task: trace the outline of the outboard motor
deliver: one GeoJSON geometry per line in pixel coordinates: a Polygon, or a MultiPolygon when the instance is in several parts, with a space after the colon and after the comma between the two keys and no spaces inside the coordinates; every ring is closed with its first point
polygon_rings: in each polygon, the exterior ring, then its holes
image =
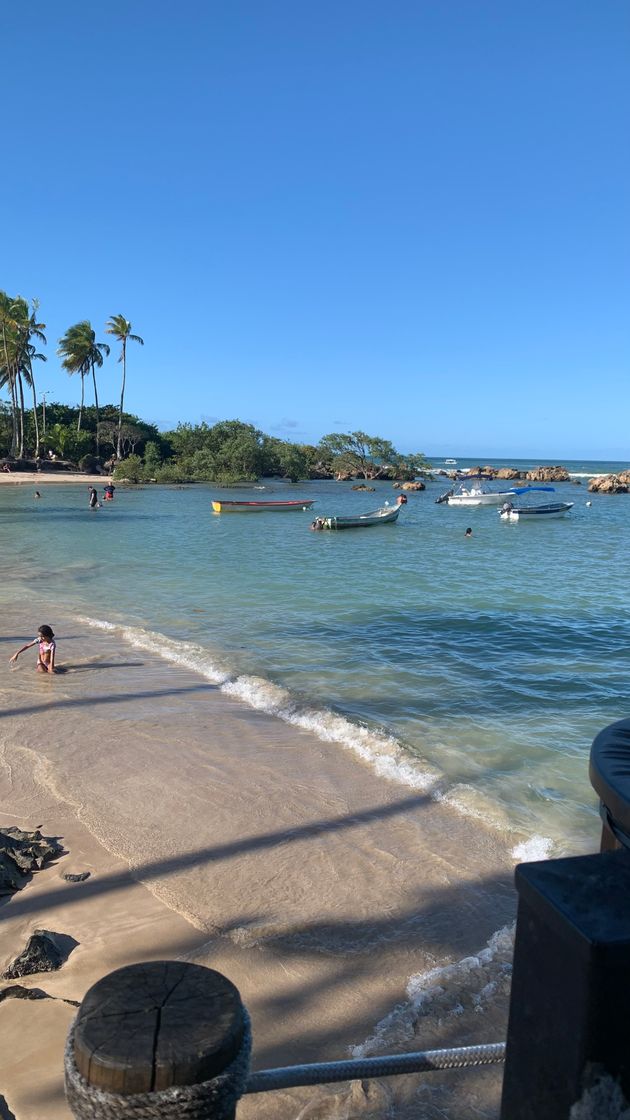
{"type": "Polygon", "coordinates": [[[441,504],[448,501],[448,498],[453,495],[454,491],[452,487],[451,489],[441,495],[435,499],[435,504],[441,504]]]}

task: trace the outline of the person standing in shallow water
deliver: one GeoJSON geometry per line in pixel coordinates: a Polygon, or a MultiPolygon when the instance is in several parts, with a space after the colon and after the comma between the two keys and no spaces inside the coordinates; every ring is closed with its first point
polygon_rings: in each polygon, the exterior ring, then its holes
{"type": "Polygon", "coordinates": [[[48,625],[41,625],[38,630],[38,636],[32,641],[26,644],[20,649],[10,658],[10,662],[16,662],[21,653],[35,645],[39,645],[36,672],[56,673],[55,666],[56,644],[52,628],[48,625]]]}
{"type": "Polygon", "coordinates": [[[467,538],[472,536],[472,529],[473,528],[469,527],[465,529],[465,537],[467,537],[467,538]]]}
{"type": "Polygon", "coordinates": [[[98,495],[96,489],[90,485],[89,490],[89,507],[92,509],[99,508],[98,495]]]}

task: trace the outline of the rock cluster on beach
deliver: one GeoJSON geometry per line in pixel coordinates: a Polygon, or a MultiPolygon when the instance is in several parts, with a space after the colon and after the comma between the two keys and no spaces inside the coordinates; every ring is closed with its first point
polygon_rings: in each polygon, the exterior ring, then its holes
{"type": "Polygon", "coordinates": [[[43,867],[45,863],[59,856],[63,850],[61,846],[56,840],[43,837],[39,831],[27,832],[15,827],[0,828],[0,895],[10,895],[23,888],[30,873],[43,867]]]}

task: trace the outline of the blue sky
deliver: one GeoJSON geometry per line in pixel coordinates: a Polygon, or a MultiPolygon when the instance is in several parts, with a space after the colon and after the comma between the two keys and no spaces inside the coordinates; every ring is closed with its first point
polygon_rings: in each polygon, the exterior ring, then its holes
{"type": "MultiPolygon", "coordinates": [[[[630,458],[629,224],[630,10],[625,0],[235,0],[110,1],[105,5],[37,0],[22,11],[14,5],[3,13],[3,171],[0,181],[3,221],[1,288],[38,299],[49,331],[48,364],[38,370],[39,387],[51,398],[77,403],[80,386],[58,367],[56,340],[72,322],[89,317],[100,339],[107,316],[122,311],[146,343],[130,351],[127,407],[164,428],[183,420],[241,418],[284,438],[314,442],[329,431],[359,429],[428,454],[630,458]]],[[[111,358],[100,374],[100,399],[117,400],[120,368],[111,358]]]]}

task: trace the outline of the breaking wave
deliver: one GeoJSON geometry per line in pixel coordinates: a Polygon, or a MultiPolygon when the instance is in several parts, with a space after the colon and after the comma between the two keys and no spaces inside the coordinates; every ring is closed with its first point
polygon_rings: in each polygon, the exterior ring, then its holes
{"type": "MultiPolygon", "coordinates": [[[[227,664],[222,664],[218,657],[199,644],[170,638],[160,633],[80,615],[77,620],[88,626],[118,634],[131,646],[158,655],[165,660],[204,676],[226,694],[256,710],[264,712],[311,733],[323,741],[337,743],[363,760],[381,777],[426,793],[435,800],[443,802],[462,815],[481,820],[507,834],[515,835],[505,814],[470,786],[449,785],[444,775],[435,767],[411,754],[396,738],[383,731],[357,723],[325,707],[309,705],[295,696],[287,689],[263,677],[237,673],[227,664]]],[[[525,838],[521,838],[511,852],[516,860],[548,857],[552,846],[552,840],[539,836],[525,838]]]]}

